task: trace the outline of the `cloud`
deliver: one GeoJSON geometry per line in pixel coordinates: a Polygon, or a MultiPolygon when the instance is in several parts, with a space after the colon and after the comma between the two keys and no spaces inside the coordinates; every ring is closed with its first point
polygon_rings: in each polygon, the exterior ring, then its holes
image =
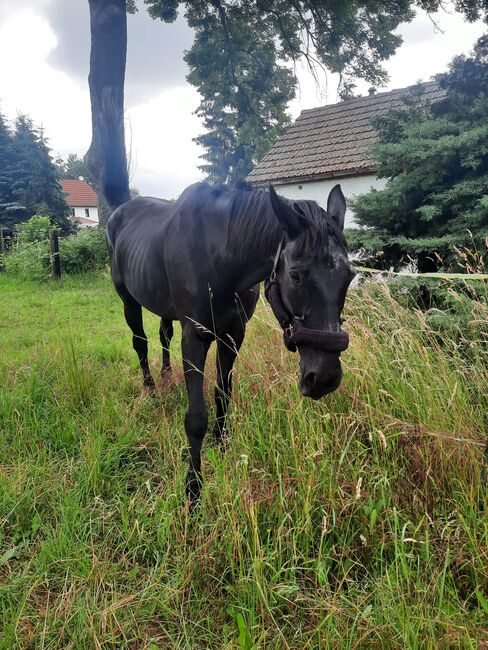
{"type": "Polygon", "coordinates": [[[193,113],[199,101],[199,94],[189,85],[183,88],[175,88],[162,92],[151,100],[130,110],[130,123],[126,129],[128,140],[133,136],[131,151],[131,168],[133,172],[133,184],[140,187],[146,193],[167,198],[176,197],[186,186],[202,177],[197,167],[198,157],[203,151],[193,140],[202,130],[200,119],[193,113]]]}
{"type": "MultiPolygon", "coordinates": [[[[128,16],[128,48],[126,82],[126,103],[129,107],[142,103],[165,89],[185,85],[186,65],[183,60],[183,51],[191,46],[193,38],[192,31],[181,16],[174,24],[167,24],[150,18],[144,6],[141,6],[137,14],[128,16]]],[[[31,0],[27,0],[35,10],[45,17],[57,38],[57,46],[50,54],[48,61],[52,67],[67,73],[72,78],[83,84],[87,83],[89,68],[90,36],[88,0],[43,0],[34,4],[31,0]]]]}

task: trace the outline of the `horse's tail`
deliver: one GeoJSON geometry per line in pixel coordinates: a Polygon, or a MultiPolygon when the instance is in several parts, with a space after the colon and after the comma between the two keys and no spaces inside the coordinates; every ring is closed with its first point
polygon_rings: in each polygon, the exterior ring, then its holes
{"type": "Polygon", "coordinates": [[[91,147],[85,156],[85,162],[95,177],[95,184],[96,190],[100,193],[107,205],[111,214],[117,207],[131,199],[130,195],[129,184],[125,151],[113,151],[109,143],[102,147],[100,151],[100,158],[94,160],[93,153],[93,147],[91,147]]]}
{"type": "Polygon", "coordinates": [[[125,0],[111,0],[109,11],[106,0],[89,0],[91,23],[91,51],[89,80],[92,115],[92,143],[84,159],[92,174],[96,188],[112,211],[130,199],[129,182],[124,132],[124,86],[127,32],[125,0]]]}

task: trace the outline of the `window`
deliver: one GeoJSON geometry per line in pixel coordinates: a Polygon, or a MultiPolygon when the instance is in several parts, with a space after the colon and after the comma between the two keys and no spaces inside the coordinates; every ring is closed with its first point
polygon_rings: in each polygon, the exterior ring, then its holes
{"type": "Polygon", "coordinates": [[[298,189],[301,190],[302,190],[303,186],[302,185],[298,185],[298,189]]]}
{"type": "Polygon", "coordinates": [[[85,208],[85,216],[88,220],[90,218],[89,209],[90,208],[85,208]]]}

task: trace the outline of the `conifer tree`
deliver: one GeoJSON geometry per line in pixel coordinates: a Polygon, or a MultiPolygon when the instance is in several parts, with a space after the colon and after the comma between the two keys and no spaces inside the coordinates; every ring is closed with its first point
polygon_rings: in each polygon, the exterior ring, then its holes
{"type": "Polygon", "coordinates": [[[417,259],[421,270],[433,270],[452,267],[456,260],[454,247],[476,247],[481,251],[486,249],[485,240],[488,236],[488,34],[478,40],[471,55],[457,57],[451,62],[448,72],[437,76],[440,86],[446,90],[446,97],[432,105],[427,112],[418,102],[410,101],[406,110],[396,110],[377,120],[375,125],[379,133],[379,142],[374,148],[379,167],[379,176],[390,179],[385,189],[368,193],[358,198],[354,205],[358,223],[368,229],[349,232],[351,248],[364,248],[372,259],[379,254],[381,264],[399,266],[410,256],[417,259]]]}
{"type": "Polygon", "coordinates": [[[59,181],[59,177],[46,139],[41,129],[37,129],[30,118],[20,114],[15,121],[13,132],[9,129],[4,117],[0,114],[0,223],[2,227],[12,228],[15,224],[25,221],[35,214],[42,214],[51,218],[52,222],[65,230],[70,230],[72,226],[68,218],[69,211],[59,181]]]}
{"type": "Polygon", "coordinates": [[[17,203],[14,191],[14,164],[13,141],[13,135],[3,115],[0,112],[0,227],[8,224],[5,222],[15,219],[16,214],[22,213],[22,207],[17,203]]]}

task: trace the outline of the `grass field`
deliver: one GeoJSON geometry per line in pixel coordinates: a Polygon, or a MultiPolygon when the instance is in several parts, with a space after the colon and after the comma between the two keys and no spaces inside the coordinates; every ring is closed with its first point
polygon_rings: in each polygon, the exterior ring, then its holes
{"type": "MultiPolygon", "coordinates": [[[[207,439],[204,456],[205,485],[201,505],[192,516],[183,505],[185,466],[183,420],[186,403],[177,335],[173,346],[175,381],[152,398],[143,395],[137,363],[119,301],[104,273],[50,284],[31,284],[0,276],[0,648],[349,648],[488,648],[488,555],[487,492],[482,459],[487,427],[487,353],[479,334],[456,343],[435,336],[422,314],[402,308],[381,284],[352,290],[347,309],[347,326],[353,342],[343,357],[345,377],[342,390],[316,403],[299,397],[295,355],[286,352],[268,308],[260,304],[237,363],[229,452],[222,458],[207,439]]],[[[152,367],[157,374],[160,356],[157,317],[146,315],[152,367]]],[[[473,333],[486,328],[486,310],[473,313],[473,333]]],[[[212,356],[206,373],[209,402],[215,379],[212,356]]]]}

